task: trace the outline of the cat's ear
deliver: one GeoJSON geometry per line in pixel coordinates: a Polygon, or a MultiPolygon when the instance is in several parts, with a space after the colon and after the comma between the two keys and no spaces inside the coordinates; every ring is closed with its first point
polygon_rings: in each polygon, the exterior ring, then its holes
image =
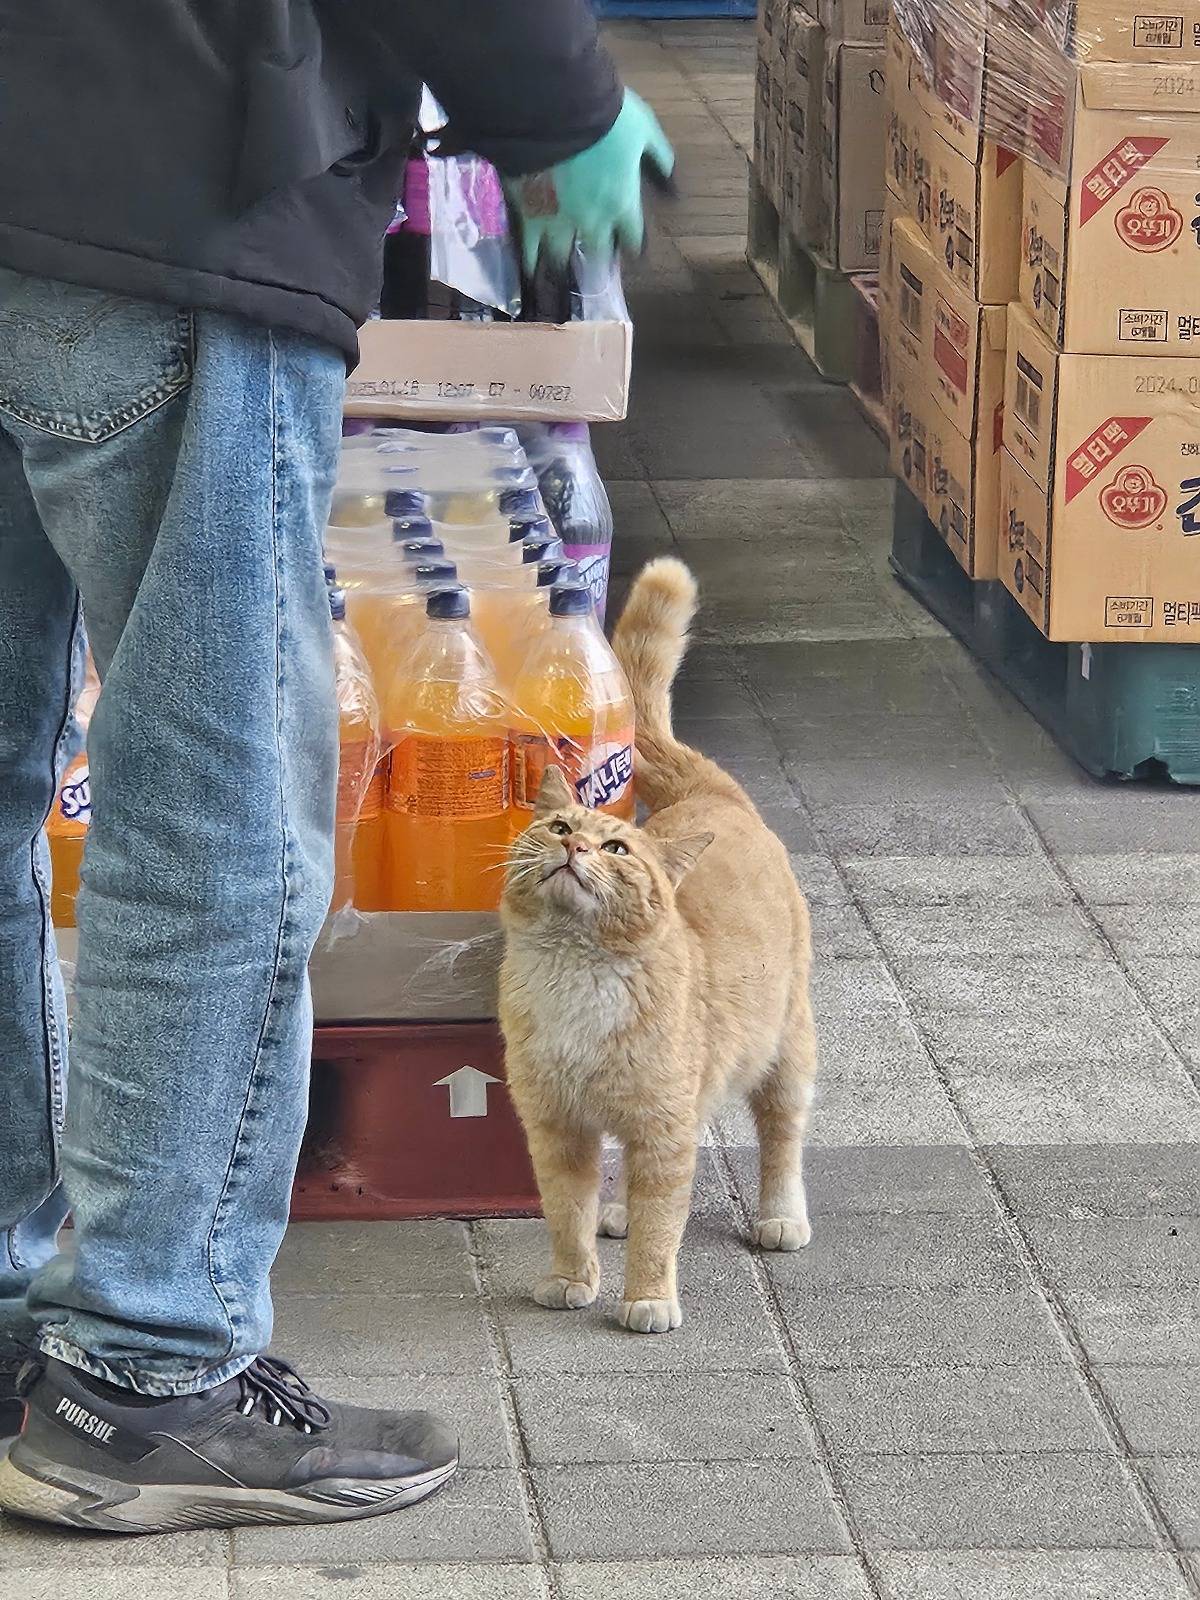
{"type": "Polygon", "coordinates": [[[711,832],[678,839],[660,841],[658,846],[661,863],[673,885],[678,885],[686,874],[696,863],[715,837],[711,832]]]}
{"type": "Polygon", "coordinates": [[[545,769],[539,789],[534,811],[535,816],[539,818],[575,805],[575,797],[567,780],[561,769],[551,765],[545,769]]]}

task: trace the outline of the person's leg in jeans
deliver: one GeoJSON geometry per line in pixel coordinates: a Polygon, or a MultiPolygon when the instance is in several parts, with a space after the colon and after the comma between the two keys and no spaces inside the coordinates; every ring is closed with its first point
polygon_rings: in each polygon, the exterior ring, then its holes
{"type": "MultiPolygon", "coordinates": [[[[0,791],[0,829],[10,893],[32,904],[6,962],[42,972],[46,893],[33,876],[63,714],[75,585],[103,687],[88,735],[93,807],[77,913],[79,950],[61,1176],[74,1218],[73,1247],[41,1269],[29,1294],[46,1354],[98,1381],[153,1397],[219,1393],[265,1349],[272,1329],[268,1274],[283,1232],[305,1115],[312,1028],[306,965],[330,895],[337,739],[329,615],[319,550],[337,458],[344,365],[340,355],[310,340],[213,314],[184,314],[87,290],[0,275],[0,436],[22,542],[50,600],[43,661],[13,663],[25,678],[0,745],[27,774],[19,801],[0,791]]],[[[15,1094],[42,1106],[29,1139],[45,1151],[15,1163],[0,1149],[0,1224],[19,1235],[52,1182],[53,1052],[42,990],[27,980],[0,993],[0,1038],[26,1042],[1,1054],[0,1102],[15,1094]]],[[[30,1425],[9,1463],[55,1458],[54,1407],[39,1421],[33,1392],[30,1425]]],[[[0,641],[15,606],[0,545],[0,641]]],[[[300,1425],[327,1428],[329,1407],[304,1405],[300,1425]]],[[[249,1374],[237,1394],[250,1416],[260,1395],[249,1374]]],[[[57,1412],[80,1405],[68,1386],[57,1412]]]]}

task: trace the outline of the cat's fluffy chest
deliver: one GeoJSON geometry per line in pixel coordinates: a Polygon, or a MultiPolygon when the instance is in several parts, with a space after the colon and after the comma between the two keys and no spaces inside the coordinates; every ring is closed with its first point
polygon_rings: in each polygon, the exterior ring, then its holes
{"type": "Polygon", "coordinates": [[[589,1075],[610,1062],[621,1038],[638,1016],[637,963],[620,961],[574,945],[555,945],[538,941],[524,947],[509,948],[508,979],[530,1019],[543,1053],[562,1065],[589,1075]]]}

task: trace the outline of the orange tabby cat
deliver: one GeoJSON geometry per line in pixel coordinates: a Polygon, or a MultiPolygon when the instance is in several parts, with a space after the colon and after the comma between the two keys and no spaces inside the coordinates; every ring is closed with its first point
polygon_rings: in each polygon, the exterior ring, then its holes
{"type": "Polygon", "coordinates": [[[501,908],[507,944],[501,983],[501,1011],[510,1088],[528,1137],[551,1239],[552,1269],[534,1293],[543,1306],[573,1309],[591,1304],[599,1287],[596,1229],[628,1239],[621,1323],[638,1332],[663,1332],[681,1323],[676,1271],[702,1127],[728,1095],[748,1092],[760,1140],[762,1184],[755,1240],[763,1249],[796,1250],[811,1239],[802,1174],[802,1138],[812,1097],[817,1052],[808,989],[811,956],[809,915],[784,850],[738,784],[708,759],[675,740],[669,698],[696,606],[696,583],[681,562],[661,558],[642,571],[613,640],[634,692],[637,716],[637,792],[652,814],[643,829],[580,807],[560,771],[548,769],[531,825],[514,846],[501,908]],[[623,1145],[625,1200],[598,1213],[602,1139],[607,1132],[623,1145]]]}

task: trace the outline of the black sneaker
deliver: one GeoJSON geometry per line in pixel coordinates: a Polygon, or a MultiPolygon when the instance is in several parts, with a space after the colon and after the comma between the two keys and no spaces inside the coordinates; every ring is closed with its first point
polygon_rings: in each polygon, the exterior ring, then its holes
{"type": "Polygon", "coordinates": [[[24,1405],[17,1393],[17,1378],[20,1367],[0,1361],[0,1441],[6,1440],[18,1433],[24,1416],[24,1405]]]}
{"type": "Polygon", "coordinates": [[[144,1533],[251,1523],[328,1523],[380,1515],[424,1499],[453,1475],[458,1463],[457,1440],[429,1413],[368,1410],[323,1401],[282,1361],[262,1356],[238,1377],[199,1395],[154,1399],[119,1390],[56,1360],[28,1369],[22,1380],[28,1420],[0,1468],[0,1508],[29,1518],[113,1532],[144,1533]]]}

